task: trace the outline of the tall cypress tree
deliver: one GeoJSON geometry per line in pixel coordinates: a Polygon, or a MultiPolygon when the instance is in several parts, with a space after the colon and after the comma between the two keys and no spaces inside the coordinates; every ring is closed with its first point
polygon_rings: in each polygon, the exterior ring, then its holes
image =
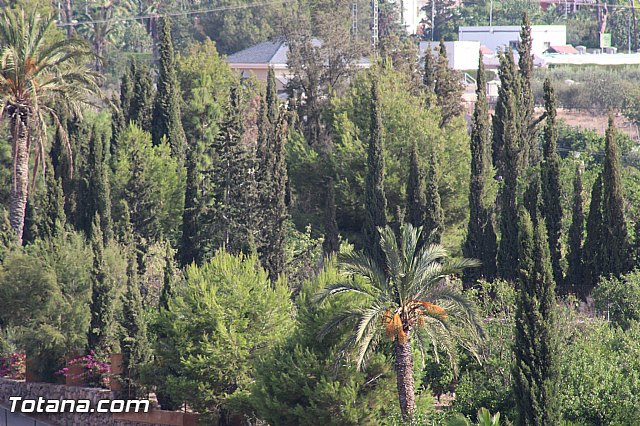
{"type": "Polygon", "coordinates": [[[406,208],[407,216],[407,221],[416,227],[424,225],[427,201],[426,196],[425,180],[426,180],[425,174],[419,162],[417,150],[417,146],[414,142],[410,158],[409,171],[406,190],[407,194],[406,208]]]}
{"type": "Polygon", "coordinates": [[[583,250],[584,268],[584,294],[588,294],[588,290],[596,285],[598,280],[602,273],[602,247],[603,243],[602,238],[603,233],[602,229],[603,225],[602,220],[602,195],[603,197],[602,173],[597,178],[593,185],[591,193],[591,200],[587,219],[586,232],[587,232],[583,250]]]}
{"type": "Polygon", "coordinates": [[[583,284],[584,271],[583,256],[583,248],[582,248],[584,228],[584,214],[583,209],[584,205],[584,201],[582,177],[582,167],[579,163],[576,167],[575,177],[573,184],[573,192],[572,221],[569,230],[568,255],[568,268],[565,282],[567,286],[575,286],[583,284]]]}
{"type": "Polygon", "coordinates": [[[336,215],[335,192],[333,179],[330,178],[327,183],[327,187],[325,205],[324,221],[325,229],[323,245],[323,252],[325,256],[329,256],[340,251],[339,231],[336,219],[336,215]]]}
{"type": "Polygon", "coordinates": [[[522,425],[553,425],[559,423],[559,413],[556,388],[558,374],[555,335],[555,286],[552,273],[544,220],[542,219],[534,226],[528,211],[520,209],[519,254],[515,344],[514,345],[515,358],[514,369],[514,393],[519,414],[518,423],[522,425]]]}
{"type": "Polygon", "coordinates": [[[468,268],[465,272],[465,282],[471,282],[483,277],[488,280],[495,278],[497,245],[493,211],[493,200],[488,200],[487,187],[492,174],[491,157],[491,144],[488,105],[486,93],[486,79],[482,53],[480,53],[477,81],[476,100],[471,128],[471,173],[469,193],[469,200],[470,214],[466,239],[463,245],[463,253],[466,258],[478,258],[482,263],[481,268],[468,268]]]}
{"type": "Polygon", "coordinates": [[[42,207],[42,217],[38,229],[39,234],[42,238],[47,239],[53,238],[63,232],[66,222],[66,216],[64,210],[64,196],[61,183],[61,179],[55,179],[53,172],[48,172],[45,179],[46,185],[46,189],[43,195],[44,201],[42,207]]]}
{"type": "Polygon", "coordinates": [[[435,151],[431,151],[429,166],[426,181],[426,207],[424,221],[424,229],[431,232],[431,242],[440,244],[442,235],[444,231],[444,215],[439,194],[438,181],[438,165],[435,151]]]}
{"type": "Polygon", "coordinates": [[[460,115],[463,110],[461,99],[463,88],[456,71],[450,68],[443,39],[441,39],[438,58],[436,63],[434,91],[437,99],[437,103],[441,110],[441,118],[440,127],[444,127],[454,118],[460,115]]]}
{"type": "Polygon", "coordinates": [[[163,274],[163,286],[159,300],[159,308],[162,309],[169,310],[169,305],[170,301],[175,295],[174,291],[175,279],[172,250],[168,244],[165,256],[165,264],[163,274]]]}
{"type": "Polygon", "coordinates": [[[519,95],[518,83],[513,57],[513,53],[510,49],[506,54],[500,54],[500,73],[501,85],[493,121],[493,138],[494,156],[499,177],[502,182],[499,198],[500,220],[500,231],[501,237],[497,256],[498,274],[501,278],[508,280],[515,280],[518,255],[518,228],[517,195],[518,179],[521,173],[519,166],[519,144],[517,102],[519,95]]]}
{"type": "Polygon", "coordinates": [[[425,52],[424,58],[423,79],[423,83],[425,90],[428,94],[434,94],[436,74],[436,62],[433,54],[433,50],[431,44],[429,43],[425,52]]]}
{"type": "Polygon", "coordinates": [[[548,76],[544,83],[544,93],[546,116],[546,122],[544,130],[544,136],[543,163],[541,168],[544,206],[542,213],[546,223],[554,277],[557,283],[564,283],[561,261],[562,257],[560,241],[563,215],[561,203],[560,162],[557,150],[556,100],[555,93],[548,76]]]}
{"type": "MultiPolygon", "coordinates": [[[[256,190],[256,184],[252,174],[252,156],[242,143],[243,131],[243,109],[239,88],[232,87],[230,97],[215,145],[216,161],[212,171],[211,179],[215,184],[215,194],[217,203],[215,216],[213,220],[212,227],[220,242],[231,252],[236,253],[246,249],[247,244],[257,228],[254,217],[256,190]]],[[[274,195],[269,189],[276,191],[275,186],[264,188],[267,196],[274,195]]],[[[273,153],[274,162],[270,166],[275,167],[277,154],[273,153]]],[[[275,178],[276,174],[272,171],[271,176],[275,178]]],[[[270,185],[275,185],[274,181],[270,181],[270,185]]],[[[269,202],[266,206],[273,207],[269,202]]]]}
{"type": "Polygon", "coordinates": [[[180,91],[178,79],[176,73],[176,64],[171,37],[171,25],[168,17],[164,17],[162,23],[160,38],[160,50],[159,69],[157,85],[157,91],[153,113],[153,119],[151,131],[154,145],[159,145],[164,137],[166,137],[173,157],[184,163],[185,157],[186,139],[181,120],[180,99],[180,91]]]}
{"type": "MultiPolygon", "coordinates": [[[[100,218],[100,225],[105,244],[112,238],[112,227],[111,204],[110,186],[108,178],[108,171],[106,167],[106,162],[108,147],[106,143],[106,135],[100,131],[94,126],[89,152],[89,170],[88,183],[89,195],[85,208],[87,212],[86,220],[89,222],[97,213],[100,218]]],[[[89,236],[92,229],[90,225],[86,230],[89,236]]]]}
{"type": "Polygon", "coordinates": [[[519,72],[520,98],[518,102],[520,130],[521,158],[522,168],[525,169],[530,165],[536,164],[539,158],[537,144],[536,146],[537,139],[535,133],[531,127],[533,123],[534,105],[534,97],[532,88],[533,62],[531,28],[531,23],[526,11],[523,16],[518,48],[519,58],[519,72]]]}
{"type": "Polygon", "coordinates": [[[386,209],[387,205],[384,186],[385,168],[384,153],[382,131],[382,121],[377,80],[372,82],[370,109],[371,113],[370,132],[367,159],[368,163],[365,185],[365,214],[363,231],[364,245],[365,252],[380,265],[385,265],[385,259],[379,244],[380,238],[377,228],[385,226],[387,222],[386,217],[386,209]]]}
{"type": "Polygon", "coordinates": [[[112,286],[108,279],[104,269],[104,245],[103,236],[101,230],[99,214],[96,213],[92,224],[90,241],[93,252],[93,266],[91,274],[92,290],[92,295],[90,308],[91,316],[90,327],[88,333],[88,349],[93,350],[100,354],[105,355],[111,353],[115,346],[115,312],[113,300],[114,296],[112,286]]]}
{"type": "Polygon", "coordinates": [[[151,360],[151,346],[147,334],[147,326],[137,276],[137,264],[136,257],[132,251],[133,247],[130,247],[127,257],[127,284],[123,302],[123,318],[122,327],[124,332],[121,341],[121,348],[123,355],[124,381],[129,393],[128,398],[142,397],[142,387],[139,383],[141,368],[151,360]]]}
{"type": "Polygon", "coordinates": [[[610,115],[608,128],[606,134],[605,160],[602,173],[603,179],[602,228],[602,240],[603,244],[602,249],[603,274],[610,274],[619,275],[627,272],[630,266],[629,244],[624,212],[623,187],[620,172],[619,153],[612,114],[610,115]]]}
{"type": "Polygon", "coordinates": [[[133,88],[132,97],[130,103],[127,125],[129,121],[133,121],[144,131],[150,132],[152,127],[154,104],[154,89],[149,67],[146,65],[132,63],[131,67],[133,78],[133,88]]]}
{"type": "Polygon", "coordinates": [[[198,218],[200,215],[200,208],[198,182],[198,149],[197,142],[194,140],[187,146],[186,171],[185,200],[183,213],[181,241],[180,240],[179,256],[180,264],[184,267],[199,260],[200,244],[198,240],[198,218]]]}
{"type": "Polygon", "coordinates": [[[134,88],[133,77],[135,70],[135,63],[132,61],[130,65],[121,77],[120,84],[120,91],[119,98],[114,97],[113,103],[115,107],[112,113],[112,120],[111,124],[112,130],[110,145],[110,153],[112,158],[115,158],[117,150],[119,136],[126,128],[131,118],[131,103],[133,98],[134,88]]]}
{"type": "Polygon", "coordinates": [[[285,271],[285,245],[286,223],[288,217],[287,196],[288,177],[286,159],[287,121],[287,112],[280,109],[277,121],[272,133],[273,137],[266,163],[270,169],[268,173],[271,180],[270,190],[268,194],[268,203],[263,211],[266,211],[263,243],[260,252],[265,268],[269,273],[271,280],[276,280],[278,276],[285,271]]]}

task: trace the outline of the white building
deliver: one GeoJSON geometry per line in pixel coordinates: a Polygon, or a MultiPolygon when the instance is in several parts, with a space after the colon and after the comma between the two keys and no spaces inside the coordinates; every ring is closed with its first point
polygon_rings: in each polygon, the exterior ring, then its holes
{"type": "MultiPolygon", "coordinates": [[[[477,41],[494,51],[503,50],[511,46],[516,51],[519,41],[520,26],[477,26],[473,27],[459,27],[459,41],[477,41]]],[[[532,53],[539,56],[543,54],[549,47],[566,45],[566,26],[562,25],[535,25],[531,27],[532,45],[532,53]]]]}
{"type": "MultiPolygon", "coordinates": [[[[478,68],[479,56],[481,45],[479,41],[445,41],[444,43],[450,67],[457,70],[474,70],[478,68]]],[[[439,49],[439,42],[431,42],[421,41],[419,47],[420,57],[424,56],[429,45],[433,51],[432,53],[435,57],[438,47],[439,49]]]]}

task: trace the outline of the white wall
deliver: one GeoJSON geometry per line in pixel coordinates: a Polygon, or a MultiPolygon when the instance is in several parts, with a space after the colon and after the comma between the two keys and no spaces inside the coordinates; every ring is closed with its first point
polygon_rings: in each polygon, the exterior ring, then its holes
{"type": "MultiPolygon", "coordinates": [[[[476,41],[452,41],[448,42],[444,42],[450,67],[457,70],[474,70],[478,68],[480,42],[476,41]]],[[[430,43],[428,42],[422,41],[419,46],[421,58],[423,57],[430,43]]],[[[432,49],[436,49],[440,46],[438,42],[435,42],[430,44],[432,49]]]]}
{"type": "MultiPolygon", "coordinates": [[[[482,26],[478,27],[459,27],[459,40],[472,41],[470,40],[478,41],[482,44],[495,51],[508,48],[510,44],[516,46],[519,39],[520,26],[482,26]]],[[[539,26],[532,26],[532,52],[537,55],[541,55],[546,50],[548,46],[566,45],[566,26],[562,25],[543,25],[539,26]]]]}

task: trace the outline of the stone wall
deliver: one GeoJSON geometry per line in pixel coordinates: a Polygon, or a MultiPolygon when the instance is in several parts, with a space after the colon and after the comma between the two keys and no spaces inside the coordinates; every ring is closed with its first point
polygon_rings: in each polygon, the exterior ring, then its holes
{"type": "MultiPolygon", "coordinates": [[[[9,396],[19,396],[25,399],[32,399],[36,400],[40,397],[51,400],[56,399],[78,400],[83,399],[91,401],[94,408],[99,400],[114,399],[114,393],[108,390],[93,388],[77,387],[46,383],[18,381],[0,378],[0,402],[10,407],[9,396]]],[[[142,424],[128,421],[116,420],[108,413],[56,413],[39,415],[38,417],[54,424],[69,426],[137,426],[142,424]]]]}

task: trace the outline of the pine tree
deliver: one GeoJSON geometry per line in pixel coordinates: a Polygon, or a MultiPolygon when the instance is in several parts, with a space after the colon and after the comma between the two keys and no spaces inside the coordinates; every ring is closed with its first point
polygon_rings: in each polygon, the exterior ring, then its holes
{"type": "Polygon", "coordinates": [[[127,284],[123,302],[123,318],[122,327],[124,332],[121,341],[121,348],[123,356],[124,379],[129,398],[142,397],[142,387],[139,383],[141,367],[151,360],[151,347],[147,333],[147,326],[137,276],[137,265],[136,258],[129,247],[130,252],[127,256],[127,284]]]}
{"type": "Polygon", "coordinates": [[[552,273],[544,220],[540,219],[535,227],[527,210],[521,209],[519,221],[519,253],[516,319],[514,378],[514,393],[519,415],[519,425],[557,425],[559,421],[559,413],[556,388],[558,374],[555,335],[555,286],[552,273]]]}
{"type": "Polygon", "coordinates": [[[136,64],[132,63],[131,70],[133,77],[133,95],[131,99],[127,124],[131,120],[139,126],[144,131],[150,132],[152,127],[154,104],[154,94],[153,81],[151,77],[149,67],[141,64],[136,64]]]}
{"type": "Polygon", "coordinates": [[[491,144],[488,106],[486,94],[486,79],[482,53],[480,53],[479,65],[477,75],[477,99],[475,105],[471,128],[471,173],[469,193],[469,200],[470,214],[466,238],[463,248],[464,257],[481,259],[482,265],[478,268],[469,268],[465,270],[465,282],[472,282],[483,276],[487,280],[495,279],[497,244],[493,212],[493,200],[488,200],[487,187],[491,178],[492,169],[491,162],[491,144]]]}
{"type": "Polygon", "coordinates": [[[454,118],[460,115],[463,110],[461,99],[463,88],[456,71],[449,67],[444,40],[440,41],[439,55],[436,63],[434,91],[437,99],[437,103],[441,110],[441,118],[440,127],[444,127],[454,118]]]}
{"type": "Polygon", "coordinates": [[[99,216],[96,212],[92,226],[90,242],[93,250],[93,266],[91,274],[92,288],[92,295],[90,309],[91,315],[90,328],[88,332],[88,350],[95,350],[98,354],[105,355],[111,353],[115,345],[115,316],[113,299],[114,299],[113,289],[104,269],[104,243],[100,225],[101,221],[99,216]]]}
{"type": "Polygon", "coordinates": [[[171,25],[168,17],[164,17],[162,23],[160,38],[160,52],[159,69],[157,85],[157,91],[153,113],[153,119],[151,131],[154,145],[159,145],[164,137],[166,137],[173,157],[184,163],[185,157],[186,139],[181,120],[180,99],[180,91],[178,79],[176,73],[176,64],[171,37],[171,25]]]}
{"type": "Polygon", "coordinates": [[[407,182],[407,199],[406,203],[407,221],[416,227],[424,225],[425,220],[425,216],[427,201],[425,183],[426,179],[425,174],[419,162],[417,150],[417,145],[414,143],[411,154],[410,161],[409,174],[407,182]]]}
{"type": "Polygon", "coordinates": [[[425,61],[423,71],[423,83],[425,90],[429,94],[434,94],[435,87],[436,71],[436,63],[433,53],[434,52],[430,43],[429,43],[425,51],[424,60],[425,61]]]}
{"type": "Polygon", "coordinates": [[[331,177],[327,183],[324,220],[325,228],[323,247],[323,252],[325,256],[329,256],[339,252],[340,248],[339,230],[336,217],[335,193],[333,180],[331,177]]]}
{"type": "Polygon", "coordinates": [[[537,138],[535,132],[531,127],[533,125],[534,103],[534,97],[532,88],[533,62],[531,28],[531,23],[526,11],[523,16],[518,48],[519,58],[519,70],[520,98],[518,102],[520,139],[522,170],[526,169],[529,165],[533,165],[537,163],[539,157],[537,145],[537,138]]]}
{"type": "Polygon", "coordinates": [[[631,261],[629,256],[630,250],[624,211],[623,187],[620,172],[619,153],[612,114],[610,115],[608,128],[606,134],[605,160],[602,173],[603,181],[602,226],[602,260],[603,274],[619,275],[628,271],[631,261]]]}
{"type": "Polygon", "coordinates": [[[438,181],[438,165],[436,155],[432,150],[430,157],[429,166],[426,179],[426,206],[424,222],[423,226],[426,231],[431,232],[430,242],[435,243],[440,243],[442,235],[444,231],[444,215],[439,194],[438,181]]]}
{"type": "Polygon", "coordinates": [[[386,263],[379,244],[380,238],[377,228],[385,226],[387,222],[386,217],[386,209],[387,205],[384,186],[385,168],[382,127],[382,121],[377,81],[373,80],[371,94],[371,110],[370,135],[367,158],[368,164],[365,185],[365,214],[363,231],[364,247],[365,251],[370,257],[381,265],[386,263]]]}
{"type": "Polygon", "coordinates": [[[493,138],[494,156],[499,177],[502,182],[499,198],[500,220],[500,231],[501,237],[497,257],[498,275],[505,280],[515,280],[518,255],[518,228],[517,195],[518,180],[521,173],[518,160],[519,152],[518,116],[516,106],[518,95],[518,87],[513,58],[513,53],[510,49],[506,54],[500,54],[500,73],[501,85],[493,121],[493,138]]]}
{"type": "Polygon", "coordinates": [[[584,276],[583,251],[582,245],[583,241],[584,225],[584,214],[583,210],[584,204],[583,186],[582,179],[582,165],[577,164],[573,187],[572,221],[569,229],[568,254],[568,268],[565,282],[567,286],[573,286],[582,285],[584,276]]]}
{"type": "Polygon", "coordinates": [[[584,294],[588,294],[588,290],[594,287],[602,273],[602,251],[603,241],[601,240],[603,233],[602,229],[603,225],[602,208],[602,193],[603,189],[602,180],[602,173],[597,178],[593,185],[591,193],[591,200],[587,219],[586,236],[583,250],[584,268],[584,294]]]}
{"type": "Polygon", "coordinates": [[[544,207],[542,211],[547,227],[549,246],[553,268],[554,279],[558,283],[564,282],[563,273],[561,262],[562,256],[560,241],[562,226],[563,215],[561,203],[560,160],[557,151],[556,99],[554,91],[548,76],[544,83],[544,93],[546,116],[546,122],[544,130],[544,137],[543,162],[541,171],[542,175],[543,199],[544,207]]]}

